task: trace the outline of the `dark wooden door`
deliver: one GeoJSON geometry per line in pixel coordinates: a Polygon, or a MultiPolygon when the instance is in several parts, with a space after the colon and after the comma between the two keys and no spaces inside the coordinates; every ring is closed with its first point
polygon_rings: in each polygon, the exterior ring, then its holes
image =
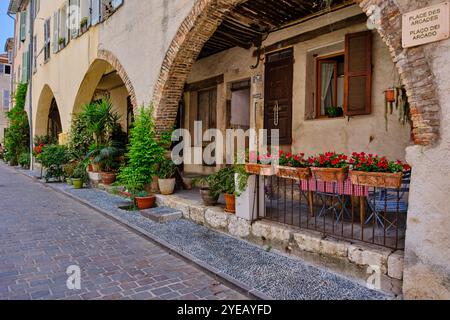
{"type": "Polygon", "coordinates": [[[279,130],[281,145],[292,145],[292,110],[293,76],[293,49],[289,49],[266,56],[265,69],[265,103],[264,126],[268,131],[269,145],[270,143],[271,134],[270,130],[279,130]]]}

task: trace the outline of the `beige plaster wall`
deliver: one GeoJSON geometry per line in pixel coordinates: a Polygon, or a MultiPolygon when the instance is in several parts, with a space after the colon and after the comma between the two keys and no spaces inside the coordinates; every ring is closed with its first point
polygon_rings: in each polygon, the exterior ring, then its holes
{"type": "MultiPolygon", "coordinates": [[[[398,83],[398,75],[395,69],[388,48],[375,32],[373,44],[373,85],[372,114],[368,116],[361,116],[350,118],[305,120],[305,113],[306,95],[310,93],[307,87],[309,81],[316,81],[308,76],[307,65],[307,55],[309,51],[342,41],[342,49],[345,34],[367,30],[366,24],[361,24],[327,34],[306,42],[294,45],[295,62],[294,66],[293,123],[293,140],[292,151],[297,152],[303,152],[310,154],[332,150],[339,152],[351,153],[357,151],[382,154],[394,159],[405,159],[405,148],[410,144],[410,126],[400,124],[396,114],[389,116],[389,128],[386,132],[385,116],[384,91],[387,87],[398,83]]],[[[246,79],[255,74],[264,75],[263,62],[258,70],[251,70],[250,66],[256,64],[256,58],[252,57],[253,50],[246,50],[239,48],[234,48],[227,51],[198,61],[188,79],[188,83],[195,82],[219,75],[224,74],[225,83],[246,79]]],[[[294,27],[275,33],[268,38],[264,45],[268,45],[300,33],[318,28],[340,19],[362,13],[358,7],[352,7],[341,11],[332,16],[327,16],[312,20],[303,24],[299,27],[294,27]]],[[[261,129],[263,121],[263,103],[260,102],[255,110],[252,102],[252,126],[255,127],[255,113],[257,118],[257,127],[261,129]]],[[[218,120],[226,105],[224,99],[220,99],[226,92],[226,86],[219,86],[218,105],[218,120]]],[[[254,87],[252,94],[263,93],[262,90],[254,87]]]]}
{"type": "MultiPolygon", "coordinates": [[[[450,40],[425,45],[426,54],[436,80],[441,108],[441,139],[436,146],[426,148],[418,146],[407,148],[407,158],[414,168],[408,216],[408,224],[406,242],[404,288],[405,299],[450,299],[450,210],[447,202],[450,196],[450,93],[448,89],[450,82],[450,73],[448,69],[448,60],[450,56],[450,40]]],[[[415,9],[418,5],[423,6],[440,3],[440,1],[409,1],[403,0],[399,2],[405,12],[415,9]]]]}
{"type": "Polygon", "coordinates": [[[124,1],[124,6],[117,11],[110,19],[100,25],[99,48],[112,52],[122,64],[134,86],[138,104],[150,104],[153,88],[159,74],[162,62],[171,42],[183,20],[188,15],[195,1],[191,0],[134,1],[124,1]]]}
{"type": "MultiPolygon", "coordinates": [[[[37,57],[37,71],[33,76],[33,112],[34,134],[45,134],[46,130],[49,105],[49,91],[55,98],[59,109],[63,131],[67,133],[70,128],[71,116],[74,109],[74,102],[81,84],[92,63],[96,59],[98,44],[98,26],[91,28],[88,32],[75,39],[71,39],[67,47],[57,53],[53,53],[53,48],[51,43],[51,53],[49,61],[45,62],[43,52],[37,57]]],[[[53,31],[53,13],[66,2],[63,0],[57,0],[55,1],[41,1],[40,11],[38,17],[35,22],[35,34],[37,38],[38,52],[41,50],[44,42],[44,19],[52,18],[51,26],[53,31]]],[[[53,35],[51,39],[53,42],[53,35]]]]}

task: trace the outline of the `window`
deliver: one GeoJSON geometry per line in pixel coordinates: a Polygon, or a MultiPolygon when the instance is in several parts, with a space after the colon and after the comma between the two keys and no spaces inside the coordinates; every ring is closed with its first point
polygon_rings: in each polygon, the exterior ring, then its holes
{"type": "Polygon", "coordinates": [[[0,75],[10,75],[11,73],[11,66],[7,64],[0,64],[0,75]]]}
{"type": "Polygon", "coordinates": [[[44,61],[47,62],[50,58],[50,41],[50,27],[51,23],[50,19],[47,19],[44,24],[44,61]]]}
{"type": "Polygon", "coordinates": [[[3,97],[2,101],[3,105],[2,105],[4,110],[9,110],[10,106],[10,91],[8,90],[3,90],[3,97]]]}
{"type": "MultiPolygon", "coordinates": [[[[371,114],[372,110],[371,102],[372,94],[372,31],[366,31],[346,35],[344,41],[338,42],[308,51],[306,67],[305,71],[307,80],[305,84],[306,95],[305,98],[305,119],[309,120],[321,118],[329,116],[327,109],[331,107],[341,107],[345,116],[355,116],[371,114]]],[[[338,116],[343,113],[340,109],[338,114],[333,114],[333,116],[338,116]]]]}
{"type": "Polygon", "coordinates": [[[70,37],[73,39],[77,37],[79,33],[80,21],[80,0],[69,0],[69,7],[68,18],[70,22],[69,24],[71,29],[70,32],[70,37]]]}
{"type": "Polygon", "coordinates": [[[330,56],[319,58],[317,60],[317,66],[316,70],[317,80],[317,98],[316,113],[317,117],[323,117],[328,116],[328,108],[335,107],[343,108],[344,104],[344,92],[345,88],[344,81],[345,57],[342,53],[338,55],[330,56]]]}
{"type": "Polygon", "coordinates": [[[250,79],[249,81],[236,82],[231,85],[231,99],[230,122],[230,126],[231,128],[248,130],[250,127],[250,102],[251,98],[250,83],[250,79]]]}

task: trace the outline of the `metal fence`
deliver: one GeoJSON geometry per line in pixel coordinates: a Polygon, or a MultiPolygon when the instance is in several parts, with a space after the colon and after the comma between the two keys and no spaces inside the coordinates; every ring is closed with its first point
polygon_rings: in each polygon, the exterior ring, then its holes
{"type": "Polygon", "coordinates": [[[403,186],[399,189],[389,189],[355,186],[350,181],[327,183],[315,180],[305,181],[300,181],[282,178],[276,176],[263,178],[264,184],[264,196],[265,210],[260,210],[259,218],[273,221],[301,228],[320,232],[325,235],[348,240],[355,240],[395,249],[403,249],[406,229],[406,216],[408,208],[409,185],[410,175],[404,175],[403,186]]]}

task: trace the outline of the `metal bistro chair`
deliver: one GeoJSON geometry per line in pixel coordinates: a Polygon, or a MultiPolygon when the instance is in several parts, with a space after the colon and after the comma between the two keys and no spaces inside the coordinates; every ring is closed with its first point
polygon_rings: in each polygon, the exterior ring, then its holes
{"type": "Polygon", "coordinates": [[[338,186],[337,188],[337,182],[333,184],[335,192],[334,193],[324,192],[320,192],[316,191],[316,194],[319,198],[322,204],[322,207],[320,211],[318,216],[319,218],[328,213],[328,212],[332,212],[336,217],[336,222],[339,223],[341,219],[344,219],[344,216],[351,217],[351,215],[347,208],[349,201],[349,197],[342,195],[337,192],[338,186]],[[335,203],[332,199],[336,199],[335,203]],[[329,203],[331,199],[331,205],[329,203]]]}
{"type": "Polygon", "coordinates": [[[368,205],[372,212],[371,216],[366,221],[366,225],[375,218],[377,223],[384,229],[386,223],[390,224],[386,230],[393,228],[398,221],[391,222],[382,214],[399,213],[406,214],[408,210],[408,204],[405,200],[405,195],[410,192],[411,171],[404,173],[401,189],[384,189],[380,191],[371,192],[367,200],[368,205]]]}

